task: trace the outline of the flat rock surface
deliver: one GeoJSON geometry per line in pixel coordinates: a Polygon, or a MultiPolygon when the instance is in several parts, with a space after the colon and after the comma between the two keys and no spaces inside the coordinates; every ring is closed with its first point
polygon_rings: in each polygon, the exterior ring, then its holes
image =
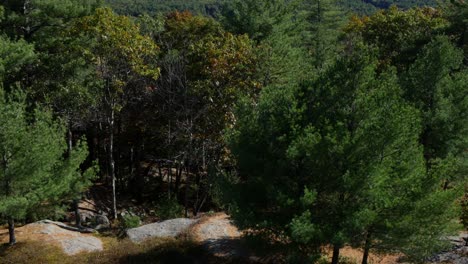
{"type": "Polygon", "coordinates": [[[128,229],[126,233],[130,240],[137,243],[149,238],[162,237],[160,238],[175,237],[186,231],[189,227],[199,220],[194,219],[182,218],[178,218],[150,224],[144,225],[136,228],[128,229]]]}
{"type": "Polygon", "coordinates": [[[191,228],[190,233],[195,240],[203,244],[208,251],[216,256],[225,257],[241,257],[247,254],[240,244],[240,238],[242,234],[233,224],[229,218],[229,216],[223,213],[220,213],[202,220],[191,228]]]}
{"type": "Polygon", "coordinates": [[[454,236],[446,238],[453,244],[452,249],[446,252],[443,252],[432,257],[429,260],[430,263],[437,263],[464,264],[468,264],[468,233],[462,233],[458,236],[454,236]]]}
{"type": "MultiPolygon", "coordinates": [[[[37,241],[57,246],[63,249],[64,252],[69,255],[74,255],[81,252],[103,251],[103,245],[100,239],[89,234],[85,234],[78,232],[67,230],[51,222],[45,221],[32,223],[16,229],[15,232],[17,241],[37,241]]],[[[8,243],[8,230],[2,230],[0,233],[0,243],[8,243]]]]}

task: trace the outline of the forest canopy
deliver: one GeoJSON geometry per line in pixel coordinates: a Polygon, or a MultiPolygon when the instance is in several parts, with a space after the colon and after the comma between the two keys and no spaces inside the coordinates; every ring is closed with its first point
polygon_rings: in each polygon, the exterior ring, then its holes
{"type": "Polygon", "coordinates": [[[468,76],[467,1],[446,1],[222,0],[174,1],[124,0],[2,0],[0,4],[0,222],[8,227],[10,245],[16,244],[15,226],[47,218],[74,224],[79,231],[92,226],[94,221],[81,221],[82,201],[95,200],[99,214],[110,219],[106,232],[118,237],[124,229],[146,223],[173,218],[195,218],[222,211],[228,214],[257,254],[278,256],[278,263],[340,263],[342,249],[347,246],[362,249],[362,264],[368,263],[370,253],[402,254],[410,262],[419,263],[451,247],[447,238],[468,227],[468,76]]]}

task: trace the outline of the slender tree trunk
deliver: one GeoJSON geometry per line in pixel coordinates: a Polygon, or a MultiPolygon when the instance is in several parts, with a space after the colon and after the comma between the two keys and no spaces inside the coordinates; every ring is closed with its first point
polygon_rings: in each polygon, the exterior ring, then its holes
{"type": "MultiPolygon", "coordinates": [[[[79,200],[78,198],[73,200],[73,205],[75,213],[75,224],[77,228],[81,228],[81,218],[79,208],[79,200]]],[[[70,158],[72,154],[73,144],[73,135],[71,127],[72,127],[71,123],[70,121],[68,127],[67,140],[68,154],[68,158],[70,158]]]]}
{"type": "Polygon", "coordinates": [[[171,165],[169,166],[168,167],[168,198],[171,199],[171,195],[172,181],[172,165],[171,165]]]}
{"type": "Polygon", "coordinates": [[[67,147],[68,157],[71,157],[72,148],[73,148],[72,144],[73,140],[73,135],[71,127],[71,122],[70,122],[68,127],[67,136],[67,147]]]}
{"type": "Polygon", "coordinates": [[[163,178],[164,178],[161,167],[162,166],[162,162],[160,161],[156,164],[158,164],[158,166],[159,180],[161,184],[165,181],[164,180],[163,178]]]}
{"type": "Polygon", "coordinates": [[[364,248],[364,252],[362,262],[362,264],[366,264],[368,263],[368,259],[369,253],[371,246],[371,233],[369,230],[366,235],[366,239],[364,248]]]}
{"type": "Polygon", "coordinates": [[[339,245],[333,245],[333,252],[331,264],[337,264],[339,263],[339,259],[340,247],[339,245]]]}
{"type": "Polygon", "coordinates": [[[145,187],[144,179],[145,175],[143,174],[142,174],[140,165],[141,155],[142,149],[141,144],[138,144],[136,151],[134,155],[133,169],[133,173],[132,173],[136,179],[136,185],[138,189],[137,192],[137,198],[139,202],[143,202],[143,195],[144,185],[145,187]]]}
{"type": "MultiPolygon", "coordinates": [[[[122,174],[120,163],[121,159],[122,159],[121,154],[120,142],[117,142],[114,147],[115,151],[115,158],[117,162],[114,161],[114,172],[116,180],[116,185],[118,186],[118,190],[122,190],[123,189],[125,184],[123,179],[122,174]]],[[[117,133],[115,137],[118,141],[121,137],[121,125],[122,127],[121,117],[120,117],[115,121],[117,124],[117,133]]]]}
{"type": "Polygon", "coordinates": [[[188,215],[188,199],[189,181],[189,165],[187,165],[186,169],[186,173],[185,190],[184,204],[185,208],[185,216],[187,219],[188,215]]]}
{"type": "Polygon", "coordinates": [[[177,168],[175,183],[175,189],[176,195],[179,199],[180,195],[179,188],[180,188],[181,176],[182,176],[183,168],[181,164],[179,164],[177,168]]]}
{"type": "MultiPolygon", "coordinates": [[[[110,180],[109,162],[107,161],[109,155],[108,154],[108,148],[107,144],[103,143],[103,151],[102,156],[103,156],[101,164],[101,168],[105,168],[105,182],[109,184],[110,180]],[[107,159],[106,158],[107,155],[107,159]]],[[[103,129],[103,125],[101,121],[99,123],[99,132],[101,140],[99,140],[98,144],[101,142],[105,142],[106,132],[104,127],[103,129]]],[[[100,154],[98,157],[100,158],[100,154]]]]}
{"type": "Polygon", "coordinates": [[[109,124],[109,148],[108,152],[109,160],[110,167],[109,167],[112,184],[112,214],[115,220],[116,218],[117,220],[116,191],[116,183],[115,168],[115,164],[113,152],[114,148],[114,129],[115,113],[113,107],[110,108],[112,108],[110,113],[109,124]]]}
{"type": "Polygon", "coordinates": [[[133,144],[130,148],[130,152],[129,169],[129,173],[130,179],[133,179],[134,177],[134,163],[135,165],[134,156],[134,146],[133,144]]]}
{"type": "Polygon", "coordinates": [[[15,230],[14,223],[14,219],[11,217],[9,217],[8,220],[9,239],[9,245],[13,245],[16,244],[15,230]]]}
{"type": "Polygon", "coordinates": [[[196,216],[198,212],[200,197],[200,186],[201,178],[199,169],[197,168],[195,184],[196,184],[196,196],[193,208],[193,212],[194,216],[196,216]]]}
{"type": "Polygon", "coordinates": [[[23,10],[23,14],[25,17],[25,26],[22,27],[22,28],[24,35],[24,39],[28,41],[31,39],[31,32],[30,17],[29,15],[31,11],[30,0],[26,0],[25,2],[24,0],[23,10]]]}
{"type": "Polygon", "coordinates": [[[196,217],[202,208],[204,204],[205,203],[208,196],[208,193],[206,193],[203,199],[198,207],[194,213],[194,217],[195,215],[196,217]]]}

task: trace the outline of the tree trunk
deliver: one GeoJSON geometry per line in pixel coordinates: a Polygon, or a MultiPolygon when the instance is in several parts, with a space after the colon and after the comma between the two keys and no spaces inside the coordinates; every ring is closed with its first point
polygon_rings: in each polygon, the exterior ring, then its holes
{"type": "MultiPolygon", "coordinates": [[[[140,168],[141,155],[143,148],[141,143],[138,143],[134,154],[133,163],[132,174],[135,179],[136,184],[134,185],[137,187],[136,194],[138,195],[136,195],[138,202],[143,202],[143,196],[145,184],[144,180],[146,174],[142,174],[141,167],[140,168]]],[[[152,166],[151,164],[148,166],[152,166]]],[[[132,187],[131,185],[130,188],[132,187]]]]}
{"type": "Polygon", "coordinates": [[[162,162],[158,161],[157,165],[158,165],[159,181],[161,184],[165,181],[164,180],[163,178],[164,178],[161,167],[162,166],[162,162]]]}
{"type": "Polygon", "coordinates": [[[188,215],[188,200],[189,182],[189,166],[187,166],[186,168],[186,172],[185,189],[184,205],[185,207],[185,216],[187,219],[188,215]]]}
{"type": "Polygon", "coordinates": [[[333,245],[333,252],[331,264],[338,264],[339,262],[339,258],[340,246],[336,245],[333,245]]]}
{"type": "Polygon", "coordinates": [[[75,224],[77,228],[82,228],[81,223],[81,216],[79,210],[79,199],[74,199],[73,204],[74,202],[75,216],[75,224]]]}
{"type": "MultiPolygon", "coordinates": [[[[67,137],[68,157],[69,158],[71,158],[73,146],[73,135],[71,127],[72,127],[71,122],[69,122],[67,137]]],[[[79,210],[79,199],[74,199],[73,201],[73,205],[75,213],[75,224],[77,228],[81,228],[81,218],[79,210]]]]}
{"type": "Polygon", "coordinates": [[[68,127],[67,136],[67,147],[68,157],[71,157],[72,148],[73,136],[71,126],[71,122],[70,122],[68,127]]]}
{"type": "Polygon", "coordinates": [[[179,191],[181,179],[182,174],[183,170],[183,166],[179,163],[177,167],[175,183],[175,189],[176,197],[178,198],[180,197],[180,193],[179,191]]]}
{"type": "Polygon", "coordinates": [[[135,162],[134,155],[134,145],[131,145],[130,149],[130,153],[129,168],[129,173],[130,179],[133,179],[134,177],[134,166],[135,162]]]}
{"type": "MultiPolygon", "coordinates": [[[[121,151],[120,142],[117,142],[114,147],[115,156],[117,160],[117,162],[114,161],[114,172],[116,180],[116,185],[118,186],[118,190],[123,190],[125,185],[125,181],[122,176],[122,169],[120,165],[120,161],[122,160],[122,155],[121,151]]],[[[121,117],[119,116],[115,122],[117,123],[117,133],[115,137],[116,137],[118,141],[121,137],[121,132],[122,126],[121,117]]]]}
{"type": "Polygon", "coordinates": [[[171,196],[172,180],[172,165],[169,165],[168,168],[168,198],[171,199],[172,194],[171,196]]]}
{"type": "Polygon", "coordinates": [[[362,264],[366,264],[368,263],[368,259],[369,253],[371,246],[371,235],[370,231],[368,231],[366,237],[365,245],[364,248],[364,252],[362,262],[362,264]]]}
{"type": "Polygon", "coordinates": [[[117,220],[117,216],[116,195],[116,185],[115,168],[115,164],[113,152],[114,148],[114,111],[112,106],[109,121],[109,147],[108,154],[110,166],[109,168],[109,172],[111,177],[112,185],[112,197],[113,201],[112,206],[112,214],[115,220],[116,218],[117,220]]]}
{"type": "Polygon", "coordinates": [[[196,186],[196,196],[193,208],[193,212],[194,216],[197,216],[199,205],[200,199],[200,186],[201,178],[199,169],[197,168],[195,184],[196,186]]]}
{"type": "Polygon", "coordinates": [[[16,240],[14,226],[14,220],[11,216],[9,219],[8,217],[8,222],[9,238],[9,245],[13,245],[16,244],[16,240]]]}
{"type": "MultiPolygon", "coordinates": [[[[103,156],[101,164],[100,168],[105,168],[105,182],[108,183],[110,182],[110,175],[108,158],[109,157],[108,152],[108,148],[107,144],[103,143],[103,152],[102,154],[103,156]]],[[[105,138],[107,133],[103,127],[103,126],[102,122],[99,122],[99,129],[101,140],[99,140],[98,144],[101,142],[105,142],[105,138]]],[[[101,159],[99,159],[100,160],[101,162],[101,159]]],[[[100,158],[100,154],[99,157],[100,158]]]]}

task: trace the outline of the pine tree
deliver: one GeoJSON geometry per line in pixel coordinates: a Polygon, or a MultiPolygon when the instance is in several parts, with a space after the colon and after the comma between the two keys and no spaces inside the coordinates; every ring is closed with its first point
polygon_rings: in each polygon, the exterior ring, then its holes
{"type": "Polygon", "coordinates": [[[307,61],[308,57],[303,36],[306,25],[304,17],[299,15],[295,10],[299,5],[297,1],[273,0],[275,1],[261,0],[237,0],[226,4],[222,9],[222,16],[221,20],[228,31],[239,34],[246,34],[257,43],[258,56],[261,62],[258,67],[258,74],[264,86],[271,84],[283,84],[295,82],[304,78],[309,72],[310,67],[307,61]]]}
{"type": "Polygon", "coordinates": [[[440,246],[439,238],[453,231],[450,221],[454,216],[453,204],[459,189],[455,188],[449,191],[438,190],[443,172],[427,175],[419,139],[421,128],[418,110],[405,101],[394,69],[380,70],[374,54],[362,49],[341,58],[317,79],[302,85],[298,88],[264,88],[258,104],[244,103],[238,112],[236,125],[229,135],[230,145],[239,165],[239,179],[233,186],[231,201],[235,209],[233,216],[241,227],[285,237],[284,241],[292,240],[298,248],[310,252],[316,252],[320,246],[333,245],[332,263],[338,263],[340,248],[348,243],[364,243],[367,250],[363,262],[367,262],[368,251],[372,246],[390,245],[419,260],[440,246]],[[427,204],[435,204],[439,206],[432,215],[428,209],[427,204]],[[416,230],[414,234],[407,233],[412,227],[416,230]]]}
{"type": "Polygon", "coordinates": [[[468,145],[468,126],[467,122],[468,104],[465,99],[468,92],[467,82],[468,72],[463,63],[463,51],[455,47],[447,37],[437,37],[424,47],[418,55],[416,61],[409,66],[409,70],[402,76],[401,81],[404,88],[406,98],[422,111],[424,131],[420,137],[425,149],[424,153],[429,164],[431,160],[439,158],[443,159],[451,155],[458,156],[463,155],[468,145]]]}
{"type": "Polygon", "coordinates": [[[303,17],[304,15],[308,26],[305,32],[305,36],[312,61],[313,66],[318,70],[322,69],[333,62],[337,53],[340,48],[339,37],[341,33],[341,29],[345,24],[347,16],[344,8],[339,3],[337,0],[306,0],[302,2],[303,17]]]}
{"type": "Polygon", "coordinates": [[[59,121],[54,120],[51,113],[42,109],[38,108],[32,113],[26,112],[25,95],[18,92],[13,92],[7,97],[4,91],[0,89],[0,149],[0,180],[2,188],[0,188],[0,216],[8,221],[10,244],[16,244],[14,229],[15,220],[22,220],[28,212],[44,203],[50,203],[58,201],[73,192],[72,186],[77,185],[80,180],[86,181],[93,174],[88,172],[82,175],[79,166],[85,159],[87,155],[86,145],[80,142],[67,159],[63,157],[67,147],[64,137],[65,133],[65,126],[59,121]]]}

